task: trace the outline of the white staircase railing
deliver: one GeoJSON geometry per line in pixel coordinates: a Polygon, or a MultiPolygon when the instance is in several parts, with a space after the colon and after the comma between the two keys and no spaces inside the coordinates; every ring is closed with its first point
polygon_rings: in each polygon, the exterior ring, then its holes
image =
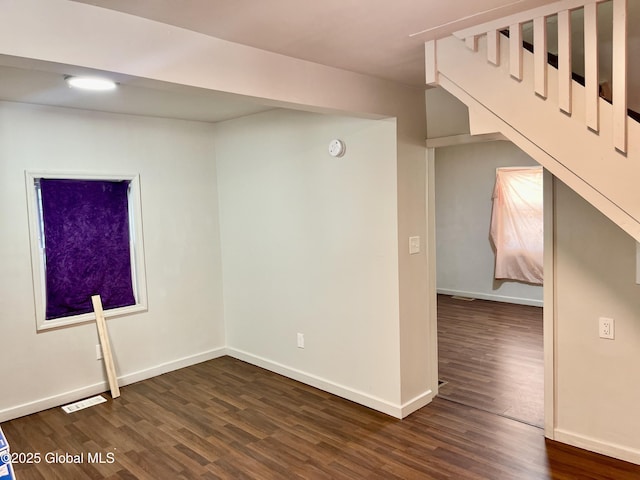
{"type": "MultiPolygon", "coordinates": [[[[566,114],[571,115],[573,110],[571,39],[571,12],[583,8],[584,26],[585,81],[585,111],[584,120],[587,128],[597,135],[600,129],[600,94],[598,52],[597,4],[606,0],[564,0],[456,32],[455,36],[464,41],[470,50],[477,51],[479,37],[485,35],[487,43],[486,53],[488,62],[494,65],[500,65],[500,31],[509,29],[509,71],[514,80],[521,81],[523,77],[523,65],[522,28],[524,23],[533,22],[534,88],[535,94],[546,99],[548,88],[547,33],[547,17],[557,15],[558,33],[558,108],[566,114]]],[[[628,0],[608,0],[613,2],[612,89],[613,119],[613,147],[623,154],[627,154],[627,24],[628,0]]],[[[436,41],[426,42],[426,84],[437,83],[438,70],[437,66],[436,41]]]]}

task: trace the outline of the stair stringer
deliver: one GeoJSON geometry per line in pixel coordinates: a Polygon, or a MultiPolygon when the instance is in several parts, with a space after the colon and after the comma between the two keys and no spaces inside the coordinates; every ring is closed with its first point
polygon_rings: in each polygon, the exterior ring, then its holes
{"type": "Polygon", "coordinates": [[[534,93],[533,80],[533,55],[525,51],[523,61],[523,81],[512,79],[508,71],[508,39],[501,39],[500,67],[486,61],[486,39],[481,37],[477,53],[470,50],[455,36],[436,41],[437,83],[466,104],[469,109],[471,134],[500,132],[640,243],[640,141],[640,125],[633,121],[628,122],[628,150],[626,156],[612,147],[613,108],[607,102],[600,100],[600,122],[598,134],[585,127],[584,87],[573,81],[573,114],[570,116],[560,111],[557,105],[557,70],[548,66],[548,95],[545,100],[534,93]]]}

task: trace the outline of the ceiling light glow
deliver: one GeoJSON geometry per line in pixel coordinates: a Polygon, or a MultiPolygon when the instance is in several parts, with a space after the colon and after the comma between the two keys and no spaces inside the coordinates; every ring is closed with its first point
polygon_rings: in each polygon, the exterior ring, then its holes
{"type": "Polygon", "coordinates": [[[91,76],[67,76],[65,79],[68,85],[73,88],[96,91],[106,91],[113,90],[118,86],[115,82],[106,78],[91,76]]]}

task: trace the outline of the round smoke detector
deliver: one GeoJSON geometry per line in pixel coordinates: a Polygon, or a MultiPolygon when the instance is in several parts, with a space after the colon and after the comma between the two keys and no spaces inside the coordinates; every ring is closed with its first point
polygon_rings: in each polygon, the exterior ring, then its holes
{"type": "Polygon", "coordinates": [[[345,153],[346,149],[346,145],[343,141],[338,139],[335,139],[330,142],[328,151],[331,156],[336,157],[342,157],[345,153]]]}

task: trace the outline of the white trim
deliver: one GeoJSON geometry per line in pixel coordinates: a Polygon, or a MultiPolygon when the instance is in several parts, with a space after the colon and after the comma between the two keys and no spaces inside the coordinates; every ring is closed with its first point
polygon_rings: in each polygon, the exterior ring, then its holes
{"type": "MultiPolygon", "coordinates": [[[[70,403],[91,396],[106,392],[109,387],[108,382],[105,380],[100,382],[69,391],[36,400],[23,404],[0,410],[0,423],[70,403]]],[[[226,355],[225,347],[222,347],[178,359],[124,375],[117,379],[120,386],[128,385],[176,370],[214,359],[226,355]]]]}
{"type": "Polygon", "coordinates": [[[628,53],[628,0],[613,0],[613,27],[612,50],[613,54],[612,69],[613,74],[612,79],[613,85],[612,89],[613,109],[613,129],[614,145],[619,151],[627,153],[628,92],[628,67],[627,63],[628,53]]]}
{"type": "Polygon", "coordinates": [[[499,141],[505,141],[509,140],[501,133],[486,133],[484,134],[478,134],[474,135],[470,134],[464,134],[440,137],[428,138],[426,140],[426,148],[436,148],[477,143],[499,141]]]}
{"type": "Polygon", "coordinates": [[[600,128],[599,62],[598,27],[598,22],[597,5],[595,3],[585,6],[584,13],[584,75],[585,83],[584,87],[585,101],[585,118],[586,126],[594,132],[599,132],[600,128]]]}
{"type": "MultiPolygon", "coordinates": [[[[218,358],[226,355],[260,367],[357,403],[394,417],[401,419],[429,404],[435,396],[435,392],[428,390],[401,405],[392,403],[379,398],[330,381],[240,350],[231,348],[221,347],[164,363],[145,369],[123,375],[118,378],[118,384],[122,387],[167,373],[218,358]]],[[[23,404],[0,410],[0,423],[70,403],[108,391],[109,387],[108,382],[104,380],[90,385],[23,404]]]]}
{"type": "Polygon", "coordinates": [[[437,57],[436,52],[437,52],[435,39],[430,41],[425,42],[425,78],[426,85],[437,85],[437,57]]]}
{"type": "Polygon", "coordinates": [[[547,99],[548,87],[548,74],[547,54],[548,50],[547,43],[547,21],[545,16],[541,16],[533,18],[534,38],[534,92],[543,99],[547,99]]]}
{"type": "Polygon", "coordinates": [[[405,418],[416,411],[427,405],[432,401],[436,394],[437,393],[431,390],[428,390],[424,392],[405,403],[401,407],[401,416],[398,418],[405,418]]]}
{"type": "Polygon", "coordinates": [[[427,316],[429,338],[428,342],[429,354],[428,360],[429,364],[429,376],[431,389],[436,396],[439,392],[439,369],[437,306],[437,293],[436,244],[436,206],[435,183],[435,164],[436,152],[435,148],[427,148],[426,159],[426,177],[425,181],[426,189],[426,225],[427,229],[426,240],[427,264],[427,303],[428,307],[427,316]]]}
{"type": "Polygon", "coordinates": [[[395,404],[380,398],[305,372],[235,348],[227,347],[227,355],[303,383],[378,411],[399,419],[403,418],[403,414],[406,410],[406,415],[429,403],[433,397],[433,393],[429,390],[411,400],[403,405],[395,404]]]}
{"type": "Polygon", "coordinates": [[[532,306],[543,307],[543,300],[539,300],[526,298],[505,296],[503,295],[489,294],[477,292],[472,292],[449,289],[445,289],[437,288],[437,294],[467,297],[471,298],[515,304],[532,306]]]}
{"type": "Polygon", "coordinates": [[[626,461],[640,465],[640,450],[626,447],[606,441],[602,441],[595,438],[581,435],[562,429],[555,429],[554,434],[554,440],[573,446],[626,461]]]}
{"type": "Polygon", "coordinates": [[[636,242],[636,281],[635,279],[636,284],[640,284],[640,242],[636,242]]]}
{"type": "Polygon", "coordinates": [[[142,220],[141,193],[139,175],[134,173],[122,173],[58,172],[30,170],[25,170],[25,186],[26,190],[31,250],[31,260],[36,326],[37,331],[44,331],[74,325],[83,324],[95,321],[95,316],[94,312],[51,320],[45,320],[46,293],[45,288],[45,276],[40,249],[39,224],[38,208],[34,185],[35,179],[46,178],[53,178],[99,180],[113,181],[126,180],[130,181],[129,213],[133,223],[133,240],[131,252],[132,278],[136,305],[106,310],[105,315],[106,319],[147,311],[147,298],[146,276],[142,220]]]}
{"type": "MultiPolygon", "coordinates": [[[[571,20],[570,13],[567,9],[558,13],[557,21],[558,27],[558,98],[559,108],[570,116],[572,112],[572,88],[573,84],[572,75],[572,53],[571,20]]],[[[522,52],[522,47],[518,50],[522,52]]]]}
{"type": "Polygon", "coordinates": [[[544,396],[544,431],[547,438],[554,439],[554,431],[556,424],[555,412],[556,408],[556,357],[556,334],[555,327],[556,297],[555,280],[556,276],[555,261],[555,181],[553,176],[546,168],[543,173],[543,192],[544,198],[543,202],[544,222],[543,231],[544,239],[543,262],[544,279],[543,294],[544,303],[543,312],[544,396]]]}
{"type": "Polygon", "coordinates": [[[523,60],[522,37],[522,23],[516,23],[509,26],[509,61],[510,75],[515,79],[519,81],[523,80],[523,60]]]}

